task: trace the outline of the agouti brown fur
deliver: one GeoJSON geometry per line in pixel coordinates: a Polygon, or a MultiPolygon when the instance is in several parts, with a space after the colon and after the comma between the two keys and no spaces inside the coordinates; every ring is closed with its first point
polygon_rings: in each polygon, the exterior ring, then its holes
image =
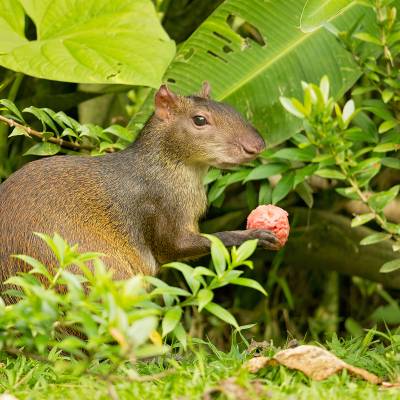
{"type": "MultiPolygon", "coordinates": [[[[155,96],[155,112],[133,144],[123,151],[98,157],[74,156],[59,156],[42,159],[29,163],[8,178],[0,187],[0,255],[1,281],[18,272],[28,268],[10,255],[15,254],[28,254],[50,265],[55,260],[46,246],[33,232],[58,233],[71,244],[78,243],[81,251],[98,251],[107,255],[105,262],[113,272],[116,279],[123,279],[138,273],[155,274],[162,263],[201,256],[209,252],[209,241],[199,234],[198,222],[206,209],[206,195],[202,180],[210,166],[226,167],[252,160],[266,146],[258,132],[231,107],[209,99],[209,85],[205,83],[200,94],[187,97],[176,95],[163,85],[155,96]]],[[[275,249],[278,243],[271,232],[256,230],[246,230],[215,233],[227,246],[238,245],[248,239],[257,238],[264,248],[275,249]]]]}

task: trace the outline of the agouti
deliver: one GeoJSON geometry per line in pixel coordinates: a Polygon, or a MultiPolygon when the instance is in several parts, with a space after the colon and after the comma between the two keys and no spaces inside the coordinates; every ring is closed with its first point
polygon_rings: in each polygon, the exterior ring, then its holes
{"type": "MultiPolygon", "coordinates": [[[[187,97],[176,95],[163,84],[155,95],[155,112],[133,144],[123,151],[98,157],[72,156],[57,156],[30,162],[7,179],[0,187],[0,256],[1,282],[27,267],[10,255],[15,254],[28,254],[50,265],[55,260],[45,244],[32,232],[58,233],[71,243],[78,243],[81,251],[98,251],[107,255],[105,261],[117,279],[124,279],[138,273],[155,274],[161,264],[174,260],[190,259],[207,254],[210,248],[209,240],[199,234],[198,222],[206,209],[206,196],[203,179],[210,166],[225,168],[252,160],[264,149],[265,144],[258,132],[231,107],[209,99],[210,86],[204,83],[200,94],[187,97]]],[[[271,232],[261,230],[222,231],[215,234],[228,246],[239,245],[249,239],[257,238],[262,247],[275,250],[279,244],[271,232]]]]}

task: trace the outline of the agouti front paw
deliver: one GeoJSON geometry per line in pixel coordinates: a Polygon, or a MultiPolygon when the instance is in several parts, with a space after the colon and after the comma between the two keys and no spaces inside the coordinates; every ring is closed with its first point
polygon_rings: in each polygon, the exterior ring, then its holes
{"type": "Polygon", "coordinates": [[[282,247],[279,241],[273,232],[267,230],[257,229],[250,229],[245,231],[246,233],[246,240],[254,239],[258,239],[258,245],[264,248],[264,249],[273,250],[278,250],[282,247]]]}

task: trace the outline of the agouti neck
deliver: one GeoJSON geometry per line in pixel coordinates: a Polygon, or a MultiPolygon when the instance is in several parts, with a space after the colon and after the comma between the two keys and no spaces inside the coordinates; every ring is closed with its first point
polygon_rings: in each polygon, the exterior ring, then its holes
{"type": "Polygon", "coordinates": [[[141,189],[151,201],[160,203],[160,210],[166,210],[172,215],[164,216],[173,220],[179,215],[181,224],[196,227],[198,220],[204,213],[207,205],[203,179],[208,170],[208,166],[188,162],[184,154],[184,143],[180,146],[174,146],[169,139],[170,133],[161,130],[155,120],[150,120],[143,129],[138,138],[133,144],[123,151],[106,156],[116,170],[117,179],[119,175],[123,183],[115,181],[113,185],[119,193],[125,193],[118,200],[128,215],[137,211],[138,204],[130,201],[130,191],[141,189]]]}
{"type": "Polygon", "coordinates": [[[146,166],[150,171],[154,170],[161,179],[164,177],[173,176],[180,178],[188,178],[193,179],[194,184],[202,182],[205,175],[207,173],[208,167],[204,164],[189,162],[186,152],[186,143],[175,143],[171,138],[173,137],[172,132],[165,131],[157,122],[154,116],[145,126],[141,132],[137,140],[129,147],[125,151],[127,157],[131,156],[136,159],[140,159],[142,164],[146,166]]]}

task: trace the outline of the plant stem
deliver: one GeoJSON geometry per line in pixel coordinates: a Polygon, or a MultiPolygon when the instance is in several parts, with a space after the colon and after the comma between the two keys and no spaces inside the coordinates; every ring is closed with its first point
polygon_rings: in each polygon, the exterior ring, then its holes
{"type": "MultiPolygon", "coordinates": [[[[18,127],[22,129],[26,132],[29,137],[35,137],[43,141],[47,141],[51,143],[57,144],[62,147],[74,150],[91,150],[95,149],[95,146],[76,143],[70,142],[56,137],[52,137],[45,139],[43,132],[36,131],[28,126],[23,125],[13,120],[0,115],[0,121],[4,122],[11,127],[18,127]]],[[[114,149],[106,149],[105,152],[114,152],[114,149]]],[[[1,144],[0,146],[0,156],[1,154],[1,144]]]]}
{"type": "Polygon", "coordinates": [[[394,234],[388,227],[385,220],[370,206],[368,202],[368,198],[366,196],[361,190],[356,181],[351,176],[351,175],[345,167],[336,158],[336,163],[340,168],[342,172],[346,177],[346,179],[355,191],[361,201],[367,206],[370,211],[374,216],[374,218],[380,227],[392,235],[394,235],[394,234]]]}
{"type": "Polygon", "coordinates": [[[16,98],[21,84],[24,77],[25,76],[21,73],[17,73],[16,72],[14,81],[11,87],[9,92],[8,99],[13,102],[14,102],[16,98]]]}

